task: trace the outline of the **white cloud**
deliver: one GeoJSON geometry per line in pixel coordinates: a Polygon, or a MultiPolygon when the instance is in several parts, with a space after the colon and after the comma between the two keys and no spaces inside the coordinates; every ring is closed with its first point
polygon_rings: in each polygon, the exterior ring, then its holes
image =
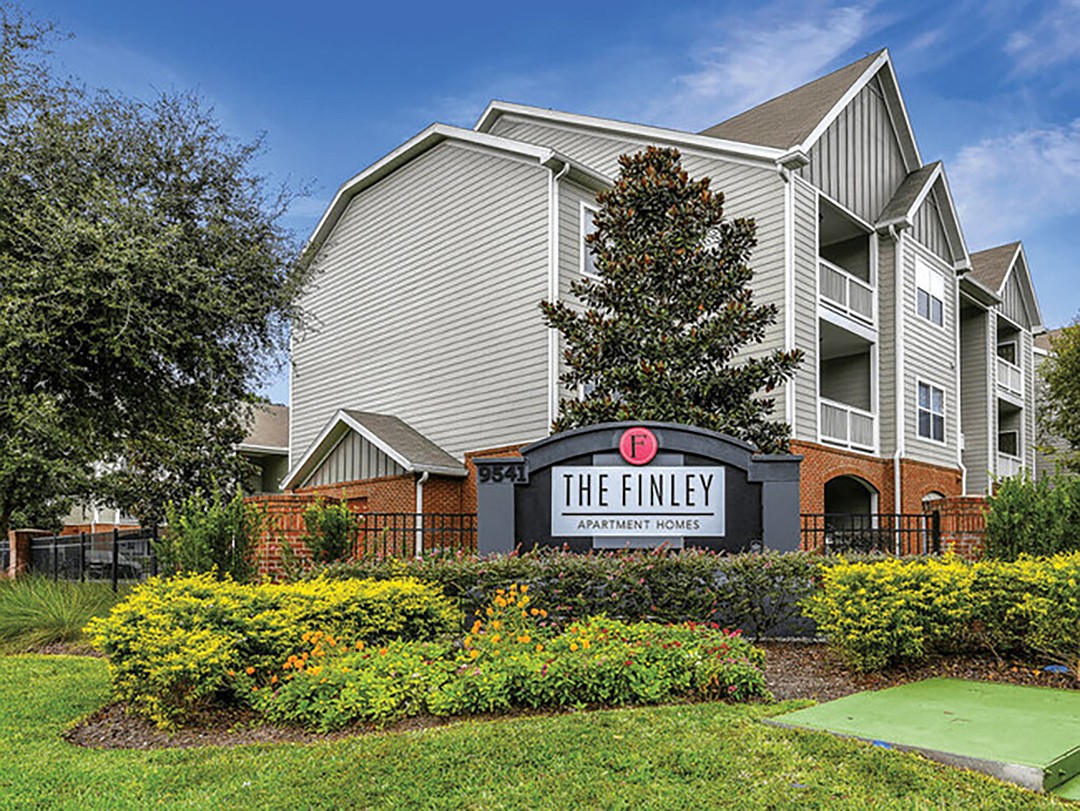
{"type": "Polygon", "coordinates": [[[1015,59],[1017,70],[1023,73],[1033,73],[1052,66],[1080,58],[1080,38],[1075,34],[1080,26],[1080,0],[1058,0],[1030,26],[1014,32],[1007,41],[1005,51],[1015,59]]]}
{"type": "Polygon", "coordinates": [[[987,139],[962,149],[950,166],[950,179],[969,244],[975,248],[987,247],[1022,237],[1025,230],[1052,219],[1080,214],[1080,117],[1065,126],[1030,129],[1002,137],[987,139]]]}
{"type": "Polygon", "coordinates": [[[675,79],[676,92],[669,98],[659,103],[670,126],[694,128],[718,122],[827,73],[831,66],[871,31],[870,5],[849,5],[817,11],[814,15],[801,15],[788,4],[773,3],[748,21],[721,21],[722,44],[697,49],[693,54],[694,68],[675,79]],[[795,18],[789,22],[775,23],[777,18],[795,18]]]}

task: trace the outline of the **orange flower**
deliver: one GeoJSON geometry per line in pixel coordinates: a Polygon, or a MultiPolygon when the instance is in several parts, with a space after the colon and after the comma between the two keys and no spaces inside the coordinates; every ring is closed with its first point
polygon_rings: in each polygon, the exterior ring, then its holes
{"type": "Polygon", "coordinates": [[[388,655],[388,648],[384,647],[383,647],[379,649],[379,655],[384,656],[388,655]]]}
{"type": "Polygon", "coordinates": [[[572,652],[578,650],[578,646],[577,643],[571,643],[569,647],[572,652]]]}
{"type": "Polygon", "coordinates": [[[470,658],[474,659],[480,656],[480,651],[476,650],[477,649],[473,649],[469,651],[470,658]]]}
{"type": "Polygon", "coordinates": [[[277,674],[273,675],[270,681],[271,684],[277,684],[279,680],[277,674]]]}
{"type": "Polygon", "coordinates": [[[236,675],[234,670],[228,670],[227,672],[227,676],[232,677],[236,675]]]}
{"type": "Polygon", "coordinates": [[[245,672],[249,675],[253,675],[255,672],[255,668],[251,666],[250,666],[245,669],[245,672]]]}

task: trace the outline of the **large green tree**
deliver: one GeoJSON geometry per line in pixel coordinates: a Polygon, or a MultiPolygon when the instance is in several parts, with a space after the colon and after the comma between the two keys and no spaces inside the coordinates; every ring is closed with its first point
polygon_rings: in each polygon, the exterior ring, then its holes
{"type": "Polygon", "coordinates": [[[722,193],[711,191],[709,179],[690,179],[675,149],[650,147],[639,153],[619,157],[621,171],[612,188],[597,195],[600,208],[593,219],[595,230],[585,238],[593,256],[597,275],[574,282],[571,289],[583,308],[559,301],[540,304],[549,326],[563,333],[566,369],[561,381],[584,396],[561,401],[555,431],[615,420],[656,420],[696,425],[744,439],[766,452],[786,448],[790,427],[769,419],[775,403],[767,394],[794,374],[801,359],[801,351],[754,351],[778,316],[775,305],[754,305],[750,284],[753,274],[748,261],[756,241],[753,219],[724,219],[722,193]]]}
{"type": "Polygon", "coordinates": [[[1051,341],[1051,351],[1039,367],[1042,384],[1038,414],[1040,434],[1039,441],[1042,450],[1055,459],[1059,467],[1080,473],[1080,321],[1058,331],[1051,341]]]}
{"type": "Polygon", "coordinates": [[[231,488],[243,471],[232,447],[244,434],[244,402],[280,355],[303,276],[291,236],[279,221],[290,198],[271,191],[252,167],[262,143],[240,143],[225,134],[212,112],[194,95],[167,95],[146,103],[103,92],[91,93],[50,73],[45,47],[52,29],[28,20],[12,5],[0,5],[3,39],[0,49],[0,460],[0,534],[17,511],[40,514],[72,494],[99,497],[146,518],[158,518],[165,496],[180,499],[198,487],[231,488]]]}

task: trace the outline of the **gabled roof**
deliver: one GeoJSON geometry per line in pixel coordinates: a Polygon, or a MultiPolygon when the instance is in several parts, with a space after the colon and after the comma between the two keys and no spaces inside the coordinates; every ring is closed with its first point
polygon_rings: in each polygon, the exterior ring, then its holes
{"type": "Polygon", "coordinates": [[[1011,277],[1016,275],[1024,305],[1031,323],[1031,332],[1036,333],[1043,331],[1043,319],[1036,295],[1029,265],[1021,242],[1013,242],[972,254],[972,275],[987,287],[1002,295],[1011,277]]]}
{"type": "Polygon", "coordinates": [[[760,145],[729,140],[667,128],[626,122],[594,116],[571,113],[509,102],[492,100],[473,128],[478,132],[487,133],[492,129],[498,119],[505,116],[546,121],[624,137],[630,136],[654,142],[701,149],[765,163],[772,164],[784,158],[785,150],[760,145]]]}
{"type": "Polygon", "coordinates": [[[841,112],[875,76],[880,76],[886,104],[890,110],[898,142],[908,169],[920,167],[922,162],[887,49],[882,49],[859,60],[702,131],[701,135],[769,146],[789,153],[806,155],[841,112]]]}
{"type": "Polygon", "coordinates": [[[909,226],[913,218],[941,171],[942,165],[940,161],[936,161],[909,173],[879,216],[879,225],[884,226],[906,222],[909,226]]]}
{"type": "Polygon", "coordinates": [[[539,165],[556,170],[568,167],[569,178],[590,188],[599,190],[610,186],[610,180],[599,173],[560,154],[554,150],[502,137],[437,123],[427,128],[342,185],[316,227],[305,246],[305,253],[320,248],[354,197],[405,164],[445,141],[456,141],[535,160],[539,165]]]}
{"type": "Polygon", "coordinates": [[[1034,338],[1034,345],[1037,350],[1047,354],[1052,351],[1052,343],[1061,335],[1063,328],[1057,328],[1035,335],[1034,338]]]}
{"type": "Polygon", "coordinates": [[[1017,241],[971,254],[972,268],[972,276],[990,289],[997,293],[1001,292],[1007,275],[1021,249],[1021,243],[1017,241]]]}
{"type": "Polygon", "coordinates": [[[884,53],[883,49],[744,112],[702,131],[702,135],[736,141],[765,145],[784,150],[801,145],[851,88],[884,53]]]}
{"type": "Polygon", "coordinates": [[[932,196],[942,217],[942,224],[953,255],[955,266],[961,269],[969,269],[971,261],[942,162],[935,161],[909,173],[881,214],[875,226],[879,229],[885,229],[891,226],[902,228],[912,227],[916,214],[927,198],[932,196]]]}
{"type": "Polygon", "coordinates": [[[462,463],[403,421],[394,416],[342,408],[333,416],[290,471],[282,483],[283,489],[293,489],[302,485],[319,467],[350,430],[358,433],[408,472],[427,473],[464,477],[468,472],[462,463]]]}
{"type": "Polygon", "coordinates": [[[237,447],[239,451],[258,452],[273,452],[287,454],[289,447],[289,406],[277,404],[254,404],[247,407],[252,416],[251,424],[248,433],[237,447]]]}

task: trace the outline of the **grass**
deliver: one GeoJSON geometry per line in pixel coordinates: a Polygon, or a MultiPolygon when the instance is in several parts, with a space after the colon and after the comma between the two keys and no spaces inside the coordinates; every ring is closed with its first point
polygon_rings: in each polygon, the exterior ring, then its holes
{"type": "Polygon", "coordinates": [[[162,807],[179,809],[384,808],[544,809],[586,808],[835,809],[1036,809],[1069,807],[1065,803],[907,755],[825,735],[768,727],[758,720],[796,706],[683,705],[484,722],[467,721],[441,728],[361,737],[323,744],[143,751],[97,751],[72,747],[59,737],[70,723],[108,700],[107,667],[103,661],[78,657],[13,656],[4,658],[0,679],[0,809],[112,809],[162,807]]]}
{"type": "Polygon", "coordinates": [[[82,629],[92,617],[106,614],[117,601],[126,594],[126,589],[114,594],[109,584],[54,581],[45,577],[36,576],[9,580],[0,580],[0,652],[7,653],[27,652],[55,643],[76,643],[83,639],[82,629]]]}

